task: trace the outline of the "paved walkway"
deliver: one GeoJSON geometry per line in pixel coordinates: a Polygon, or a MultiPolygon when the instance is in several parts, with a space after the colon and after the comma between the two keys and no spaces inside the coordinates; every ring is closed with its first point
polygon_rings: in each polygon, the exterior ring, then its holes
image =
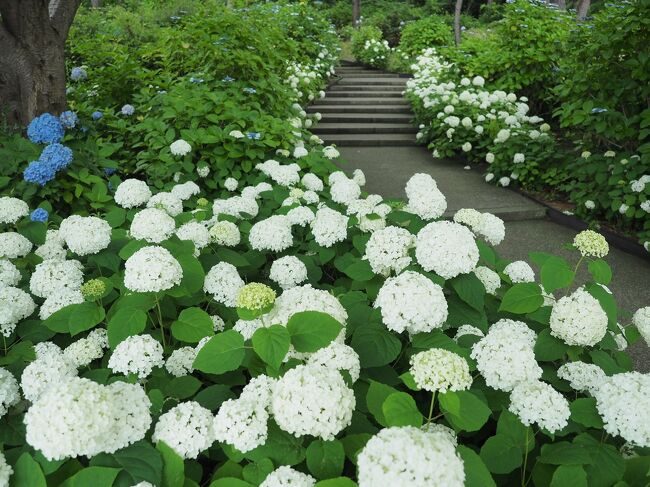
{"type": "MultiPolygon", "coordinates": [[[[545,208],[512,191],[486,184],[478,169],[465,170],[459,162],[433,159],[426,148],[416,145],[413,127],[406,122],[410,119],[410,108],[401,94],[406,79],[393,75],[352,66],[339,68],[336,72],[343,78],[328,90],[326,98],[309,109],[323,113],[323,119],[314,131],[328,143],[337,143],[342,156],[339,167],[349,172],[356,168],[363,169],[367,180],[366,191],[390,198],[404,197],[404,184],[416,172],[430,173],[448,200],[448,217],[460,208],[469,207],[495,214],[506,221],[506,239],[496,249],[500,256],[509,260],[528,260],[528,252],[540,251],[553,253],[572,258],[572,254],[562,249],[563,244],[573,241],[575,231],[545,219],[545,208]],[[383,96],[377,96],[377,87],[382,87],[383,96]]],[[[607,259],[615,275],[610,286],[620,307],[631,312],[642,306],[650,306],[650,262],[613,248],[607,259]]],[[[630,348],[637,370],[650,371],[650,351],[640,342],[630,348]]],[[[627,317],[622,322],[630,322],[627,317]]]]}

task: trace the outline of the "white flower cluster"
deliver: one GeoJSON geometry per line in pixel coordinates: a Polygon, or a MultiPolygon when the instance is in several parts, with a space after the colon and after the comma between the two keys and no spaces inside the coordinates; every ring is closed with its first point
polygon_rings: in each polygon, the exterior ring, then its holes
{"type": "Polygon", "coordinates": [[[183,212],[183,201],[178,197],[170,192],[159,192],[150,198],[147,203],[147,208],[157,208],[163,210],[173,217],[177,216],[183,212]]]}
{"type": "Polygon", "coordinates": [[[330,193],[333,201],[337,203],[346,204],[346,205],[360,197],[361,191],[360,186],[352,179],[347,178],[343,173],[343,177],[337,178],[335,180],[330,187],[330,193]]]}
{"type": "Polygon", "coordinates": [[[234,265],[224,262],[220,262],[211,268],[205,277],[204,284],[204,291],[212,295],[214,300],[229,307],[237,307],[236,301],[240,290],[245,284],[234,265]]]}
{"type": "Polygon", "coordinates": [[[300,180],[300,167],[298,164],[294,163],[287,165],[283,165],[273,159],[265,161],[264,163],[258,163],[255,167],[278,184],[282,186],[291,186],[297,184],[300,180]]]}
{"type": "Polygon", "coordinates": [[[471,231],[464,226],[453,222],[443,221],[428,223],[417,235],[416,242],[416,259],[425,271],[433,271],[445,279],[450,279],[458,275],[471,272],[477,265],[479,258],[479,251],[471,231]]]}
{"type": "Polygon", "coordinates": [[[76,368],[85,367],[89,365],[92,361],[102,358],[104,354],[104,350],[109,346],[108,342],[107,331],[101,328],[97,328],[90,332],[87,337],[79,339],[66,347],[63,351],[63,355],[66,360],[76,368]]]}
{"type": "Polygon", "coordinates": [[[583,257],[592,257],[601,258],[605,256],[609,253],[609,246],[603,235],[591,230],[585,230],[577,234],[574,239],[573,244],[583,257]]]}
{"type": "Polygon", "coordinates": [[[570,415],[569,403],[563,395],[544,382],[536,381],[518,383],[510,393],[510,403],[509,410],[518,416],[522,423],[527,426],[535,423],[542,428],[553,434],[567,426],[570,415]]]}
{"type": "Polygon", "coordinates": [[[319,177],[312,173],[307,173],[302,176],[300,183],[307,189],[311,191],[318,192],[323,191],[324,187],[323,181],[319,177]]]}
{"type": "Polygon", "coordinates": [[[175,220],[165,211],[157,208],[145,208],[134,215],[129,231],[131,237],[140,240],[144,240],[150,243],[159,243],[169,238],[174,232],[176,228],[175,220]]]}
{"type": "Polygon", "coordinates": [[[466,324],[458,327],[454,339],[456,342],[460,338],[467,335],[471,335],[477,337],[483,337],[486,335],[480,329],[472,325],[466,324]]]}
{"type": "Polygon", "coordinates": [[[16,404],[20,401],[20,395],[18,382],[11,372],[1,367],[0,368],[0,419],[7,413],[8,409],[16,404]]]}
{"type": "Polygon", "coordinates": [[[597,409],[603,420],[605,431],[612,435],[617,435],[637,446],[645,448],[650,447],[650,375],[636,372],[628,372],[611,376],[596,389],[593,394],[597,401],[597,409]]]}
{"type": "Polygon", "coordinates": [[[183,270],[179,263],[167,249],[159,246],[148,246],[140,249],[130,256],[125,263],[124,284],[127,289],[136,292],[157,292],[167,290],[181,283],[183,275],[183,270]]]}
{"type": "Polygon", "coordinates": [[[210,233],[204,224],[194,221],[190,221],[182,225],[176,230],[176,234],[179,239],[192,242],[195,247],[194,255],[198,255],[202,249],[208,246],[211,240],[210,233]]]}
{"type": "Polygon", "coordinates": [[[213,417],[210,411],[194,401],[188,401],[179,404],[160,416],[156,424],[152,438],[153,442],[163,441],[184,459],[196,459],[200,452],[209,448],[214,441],[213,417]]]}
{"type": "Polygon", "coordinates": [[[31,296],[21,289],[10,286],[0,287],[0,334],[7,337],[12,333],[19,322],[32,314],[35,310],[36,306],[31,296]]]}
{"type": "Polygon", "coordinates": [[[0,258],[14,259],[19,257],[23,257],[29,253],[34,245],[24,236],[16,232],[5,232],[0,234],[0,258]]]}
{"type": "Polygon", "coordinates": [[[135,179],[125,179],[117,188],[114,195],[114,199],[116,204],[124,208],[128,209],[141,206],[147,203],[151,197],[152,193],[147,184],[143,181],[135,179]]]}
{"type": "Polygon", "coordinates": [[[36,401],[53,386],[77,375],[77,369],[63,354],[60,348],[56,345],[50,342],[42,342],[35,347],[36,351],[36,360],[32,361],[23,371],[20,382],[24,397],[29,401],[34,402],[36,401]]]}
{"type": "Polygon", "coordinates": [[[312,223],[315,218],[315,214],[309,207],[305,206],[298,206],[293,208],[287,213],[287,217],[288,217],[292,225],[296,225],[302,227],[304,227],[312,223]]]}
{"type": "Polygon", "coordinates": [[[308,435],[319,437],[325,440],[331,440],[342,430],[350,424],[356,403],[354,393],[346,384],[338,370],[314,365],[300,365],[288,371],[273,385],[270,409],[279,427],[297,437],[308,435]]]}
{"type": "Polygon", "coordinates": [[[66,259],[67,251],[64,247],[64,240],[59,236],[59,231],[50,229],[51,230],[47,230],[45,243],[40,246],[36,249],[35,254],[42,258],[44,260],[61,260],[66,259]]]}
{"type": "Polygon", "coordinates": [[[188,181],[184,183],[175,185],[170,192],[173,196],[183,201],[190,199],[191,197],[200,193],[200,188],[197,184],[192,181],[188,181]]]}
{"type": "Polygon", "coordinates": [[[354,349],[347,345],[335,341],[326,347],[320,349],[311,355],[307,362],[310,365],[317,365],[327,367],[341,371],[347,371],[354,383],[358,380],[360,373],[360,360],[358,355],[354,349]]]}
{"type": "Polygon", "coordinates": [[[499,245],[505,237],[505,226],[503,220],[496,216],[490,213],[482,213],[473,209],[460,209],[455,214],[453,219],[456,223],[460,223],[468,226],[474,234],[485,239],[486,242],[494,246],[499,245]]]}
{"type": "Polygon", "coordinates": [[[359,487],[396,486],[423,487],[464,487],[465,477],[463,461],[456,451],[455,444],[449,439],[449,435],[432,428],[428,432],[411,426],[385,428],[370,439],[359,453],[357,458],[359,487]]]}
{"type": "Polygon", "coordinates": [[[535,282],[535,274],[533,270],[527,262],[521,261],[516,261],[508,264],[504,269],[504,274],[508,276],[512,283],[518,283],[535,282]]]}
{"type": "Polygon", "coordinates": [[[229,198],[221,200],[215,200],[213,204],[213,214],[217,217],[221,214],[233,216],[239,218],[243,218],[245,214],[253,217],[257,215],[259,211],[259,207],[254,197],[233,196],[229,198]]]}
{"type": "Polygon", "coordinates": [[[634,314],[632,320],[633,325],[637,328],[639,332],[644,339],[647,344],[650,344],[650,306],[638,309],[634,314]]]}
{"type": "Polygon", "coordinates": [[[108,367],[114,372],[126,375],[131,374],[136,374],[140,380],[144,379],[150,375],[154,367],[161,367],[164,365],[162,345],[149,334],[130,336],[118,344],[115,348],[108,362],[108,367]]]}
{"type": "Polygon", "coordinates": [[[183,156],[190,153],[192,149],[189,143],[183,139],[179,139],[170,144],[170,150],[173,155],[179,156],[183,156]]]}
{"type": "Polygon", "coordinates": [[[273,215],[265,219],[257,222],[250,228],[249,239],[252,248],[256,250],[266,250],[276,252],[280,252],[292,246],[293,242],[293,237],[291,231],[291,221],[286,215],[273,215]]]}
{"type": "Polygon", "coordinates": [[[364,232],[374,232],[383,229],[386,225],[386,216],[390,213],[391,208],[388,204],[382,203],[383,199],[380,195],[372,194],[363,199],[358,199],[354,200],[349,203],[346,211],[348,215],[356,215],[359,221],[357,227],[364,232]]]}
{"type": "Polygon", "coordinates": [[[473,271],[477,278],[481,281],[485,288],[487,293],[490,294],[495,295],[497,290],[501,287],[501,279],[498,273],[484,266],[478,266],[473,271]]]}
{"type": "Polygon", "coordinates": [[[410,371],[418,387],[425,390],[433,392],[462,391],[470,388],[473,380],[470,373],[468,363],[464,358],[453,352],[438,348],[433,348],[413,355],[410,360],[410,371]]]}
{"type": "Polygon", "coordinates": [[[80,290],[77,290],[65,288],[55,290],[47,296],[45,302],[40,306],[39,317],[41,320],[45,320],[54,313],[67,306],[73,304],[79,304],[84,302],[84,298],[80,290]]]}
{"type": "Polygon", "coordinates": [[[0,259],[0,288],[8,286],[15,286],[19,283],[21,279],[21,275],[18,269],[11,261],[4,259],[0,259]]]}
{"type": "Polygon", "coordinates": [[[430,175],[423,173],[416,173],[408,180],[405,190],[408,201],[405,211],[416,214],[421,218],[425,220],[429,220],[441,217],[447,208],[447,204],[445,196],[440,192],[435,181],[430,175]]]}
{"type": "Polygon", "coordinates": [[[269,278],[276,283],[283,289],[289,289],[298,285],[307,280],[308,276],[307,272],[307,268],[301,260],[294,256],[285,256],[273,261],[271,266],[269,278]]]}
{"type": "Polygon", "coordinates": [[[311,227],[312,233],[319,246],[326,247],[330,247],[336,243],[344,240],[347,236],[347,231],[348,217],[328,207],[319,208],[314,219],[311,223],[311,227]]]}
{"type": "Polygon", "coordinates": [[[80,261],[74,260],[45,260],[36,266],[30,278],[30,290],[33,295],[44,298],[51,294],[53,289],[62,289],[79,290],[83,282],[83,267],[80,261]]]}
{"type": "Polygon", "coordinates": [[[151,425],[151,418],[149,410],[151,403],[141,385],[117,382],[104,386],[87,379],[71,378],[56,383],[35,402],[25,414],[26,436],[27,443],[39,451],[49,460],[61,460],[65,458],[83,456],[91,457],[103,452],[112,453],[142,439],[151,425]]]}
{"type": "Polygon", "coordinates": [[[390,226],[385,228],[377,230],[371,234],[366,246],[364,259],[367,259],[374,273],[387,276],[392,272],[398,274],[411,263],[411,258],[408,251],[415,245],[415,238],[408,230],[398,227],[390,226]]]}
{"type": "Polygon", "coordinates": [[[10,478],[13,473],[13,468],[7,463],[3,452],[0,450],[0,487],[8,487],[10,478]]]}
{"type": "Polygon", "coordinates": [[[196,348],[186,346],[175,349],[170,355],[165,362],[165,367],[168,372],[175,377],[180,377],[188,375],[193,372],[193,364],[197,354],[196,348]]]}
{"type": "Polygon", "coordinates": [[[604,371],[598,365],[577,361],[575,362],[569,362],[564,364],[558,368],[557,373],[558,377],[569,382],[570,386],[574,389],[581,392],[588,392],[593,393],[605,381],[607,377],[604,371]]]}
{"type": "Polygon", "coordinates": [[[59,234],[69,249],[73,252],[81,256],[98,253],[109,246],[111,239],[111,228],[108,222],[96,217],[84,217],[77,215],[72,215],[61,222],[59,229],[59,234]]]}
{"type": "Polygon", "coordinates": [[[562,340],[569,345],[592,346],[602,340],[607,331],[608,318],[598,300],[581,287],[573,293],[558,300],[553,306],[550,318],[550,326],[552,335],[562,340]]]}
{"type": "Polygon", "coordinates": [[[239,244],[241,240],[241,235],[239,229],[236,224],[228,221],[216,221],[211,227],[209,231],[209,235],[212,242],[218,245],[229,247],[233,247],[239,244]]]}
{"type": "Polygon", "coordinates": [[[288,466],[280,466],[269,474],[260,485],[260,487],[313,487],[316,483],[316,479],[309,475],[298,471],[288,466]]]}
{"type": "Polygon", "coordinates": [[[381,309],[383,323],[390,329],[399,333],[407,331],[411,334],[422,332],[428,332],[441,327],[447,318],[448,312],[447,303],[442,288],[423,275],[413,271],[407,271],[395,277],[387,278],[379,291],[373,307],[381,309]]]}
{"type": "Polygon", "coordinates": [[[522,322],[506,319],[502,319],[490,327],[487,334],[473,346],[471,356],[477,363],[477,368],[484,378],[487,385],[495,389],[506,391],[511,391],[518,383],[536,381],[541,377],[542,370],[536,362],[533,348],[536,341],[536,334],[522,322]]]}
{"type": "Polygon", "coordinates": [[[10,224],[14,224],[29,214],[29,206],[23,200],[12,197],[2,196],[4,197],[0,197],[0,223],[10,224]]]}

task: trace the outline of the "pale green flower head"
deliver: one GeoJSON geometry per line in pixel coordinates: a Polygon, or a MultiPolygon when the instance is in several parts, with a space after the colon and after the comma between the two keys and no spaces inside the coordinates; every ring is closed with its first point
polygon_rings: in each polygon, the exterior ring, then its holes
{"type": "Polygon", "coordinates": [[[106,290],[106,286],[104,282],[99,279],[91,279],[81,286],[81,290],[82,296],[86,299],[90,299],[95,300],[100,298],[104,294],[106,290]]]}
{"type": "Polygon", "coordinates": [[[237,307],[252,310],[263,310],[271,307],[275,301],[276,298],[276,294],[274,290],[268,286],[260,283],[251,283],[242,287],[237,297],[237,307]]]}

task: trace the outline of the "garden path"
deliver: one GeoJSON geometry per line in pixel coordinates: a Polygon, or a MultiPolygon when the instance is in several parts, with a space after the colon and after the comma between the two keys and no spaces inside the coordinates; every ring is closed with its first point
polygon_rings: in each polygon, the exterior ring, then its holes
{"type": "MultiPolygon", "coordinates": [[[[314,130],[326,143],[337,145],[341,153],[340,168],[350,172],[356,168],[363,170],[367,180],[366,191],[390,198],[404,197],[404,184],[415,173],[428,173],[435,179],[448,202],[447,217],[462,207],[470,207],[497,215],[506,222],[506,238],[496,249],[500,256],[509,260],[528,260],[528,252],[540,251],[558,254],[573,258],[562,246],[573,239],[575,231],[546,219],[544,207],[513,191],[486,184],[476,167],[466,171],[457,161],[434,159],[425,147],[416,145],[415,138],[416,129],[410,122],[412,115],[408,101],[401,96],[407,79],[396,74],[367,69],[353,65],[337,68],[339,79],[328,89],[326,97],[310,107],[309,111],[322,113],[322,120],[314,130]]],[[[614,277],[610,287],[622,309],[632,312],[640,307],[650,305],[650,262],[612,247],[607,259],[613,269],[614,277]]],[[[630,349],[637,370],[650,371],[650,350],[639,342],[630,349]]],[[[627,323],[630,317],[626,316],[621,321],[627,323]]]]}

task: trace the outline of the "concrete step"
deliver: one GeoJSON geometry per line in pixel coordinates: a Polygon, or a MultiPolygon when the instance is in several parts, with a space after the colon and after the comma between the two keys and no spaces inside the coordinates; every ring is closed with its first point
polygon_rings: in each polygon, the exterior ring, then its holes
{"type": "Polygon", "coordinates": [[[407,78],[401,78],[399,74],[393,73],[385,73],[373,71],[362,71],[364,72],[343,73],[339,72],[335,74],[349,79],[368,78],[370,77],[375,78],[386,78],[403,79],[407,78]]]}
{"type": "Polygon", "coordinates": [[[380,98],[374,97],[326,97],[326,98],[319,100],[319,105],[360,105],[379,106],[385,104],[391,106],[403,105],[408,107],[410,106],[407,100],[401,97],[380,98]]]}
{"type": "MultiPolygon", "coordinates": [[[[308,112],[333,113],[378,114],[378,113],[389,114],[399,113],[410,114],[411,110],[410,106],[406,104],[392,105],[358,105],[350,104],[346,105],[334,104],[327,105],[319,104],[320,105],[312,105],[306,109],[308,112]]],[[[328,98],[318,101],[321,103],[328,98]]]]}
{"type": "Polygon", "coordinates": [[[405,78],[387,78],[365,77],[364,78],[358,77],[352,78],[348,77],[344,77],[332,86],[350,85],[354,85],[373,86],[377,85],[382,86],[405,86],[407,79],[405,78]]]}
{"type": "Polygon", "coordinates": [[[399,85],[395,84],[389,85],[376,85],[354,84],[336,84],[329,87],[326,92],[330,93],[352,91],[377,92],[383,92],[400,93],[405,90],[405,85],[399,85]]]}
{"type": "Polygon", "coordinates": [[[347,113],[324,113],[322,118],[319,124],[328,123],[410,123],[412,119],[412,115],[408,114],[402,114],[398,113],[392,114],[387,114],[347,113]]]}
{"type": "Polygon", "coordinates": [[[362,98],[393,98],[400,99],[402,98],[401,91],[356,91],[348,90],[342,91],[341,90],[337,91],[330,92],[331,97],[362,98]]]}
{"type": "Polygon", "coordinates": [[[335,144],[339,146],[354,146],[358,147],[365,146],[412,146],[416,140],[413,134],[378,134],[372,133],[370,134],[328,134],[321,137],[326,144],[335,144]]]}
{"type": "Polygon", "coordinates": [[[337,123],[319,122],[312,130],[312,132],[319,135],[324,134],[401,134],[413,134],[417,132],[416,128],[410,124],[406,123],[337,123]]]}

